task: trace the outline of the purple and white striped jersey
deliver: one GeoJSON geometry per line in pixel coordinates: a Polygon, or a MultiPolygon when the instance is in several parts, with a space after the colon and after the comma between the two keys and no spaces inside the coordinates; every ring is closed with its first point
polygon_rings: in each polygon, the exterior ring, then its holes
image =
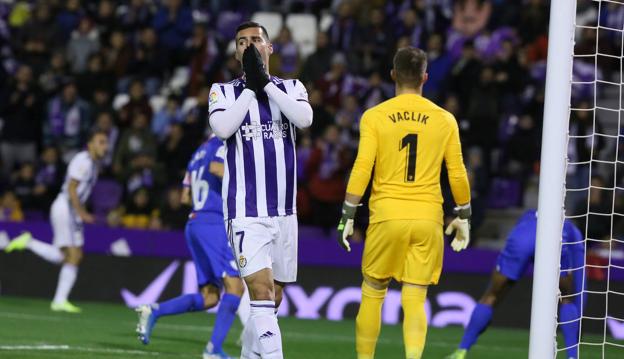
{"type": "MultiPolygon", "coordinates": [[[[296,183],[295,126],[280,111],[278,105],[263,92],[256,99],[252,100],[241,126],[232,136],[225,141],[225,172],[222,184],[222,191],[224,214],[225,219],[248,217],[270,217],[296,214],[296,183]]],[[[245,83],[242,78],[226,83],[212,85],[209,97],[209,115],[229,109],[245,88],[245,83]]],[[[307,91],[299,80],[286,80],[271,76],[271,81],[280,89],[297,101],[308,101],[307,91]]]]}

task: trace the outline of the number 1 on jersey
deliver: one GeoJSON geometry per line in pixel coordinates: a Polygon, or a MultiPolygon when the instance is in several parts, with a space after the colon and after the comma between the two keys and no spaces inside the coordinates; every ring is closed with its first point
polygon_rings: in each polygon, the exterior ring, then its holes
{"type": "Polygon", "coordinates": [[[416,161],[418,138],[418,134],[407,134],[401,141],[399,150],[402,151],[406,146],[407,148],[406,161],[405,182],[415,182],[416,161]]]}

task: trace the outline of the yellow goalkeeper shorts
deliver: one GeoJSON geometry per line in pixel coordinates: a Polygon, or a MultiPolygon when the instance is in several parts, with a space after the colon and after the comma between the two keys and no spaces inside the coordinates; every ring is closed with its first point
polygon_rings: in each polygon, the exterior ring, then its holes
{"type": "Polygon", "coordinates": [[[438,223],[426,220],[389,220],[382,222],[370,224],[367,231],[362,263],[362,271],[364,275],[378,279],[393,278],[397,281],[422,285],[437,284],[441,273],[443,257],[444,245],[442,226],[438,223]]]}

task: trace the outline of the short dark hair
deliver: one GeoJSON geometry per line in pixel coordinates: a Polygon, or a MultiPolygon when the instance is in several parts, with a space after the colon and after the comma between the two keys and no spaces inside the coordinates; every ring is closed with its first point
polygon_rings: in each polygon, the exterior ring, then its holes
{"type": "Polygon", "coordinates": [[[261,28],[263,36],[264,36],[266,41],[270,41],[270,39],[267,31],[265,27],[262,25],[256,22],[252,21],[248,21],[241,23],[236,29],[235,34],[237,34],[241,31],[248,28],[261,28]]]}
{"type": "Polygon", "coordinates": [[[393,60],[394,69],[396,81],[399,86],[407,86],[416,88],[422,85],[427,66],[427,54],[423,50],[413,47],[407,46],[409,47],[400,48],[396,53],[393,60]]]}
{"type": "Polygon", "coordinates": [[[107,137],[108,139],[108,133],[102,129],[98,128],[94,128],[89,131],[87,139],[87,143],[91,142],[97,135],[103,135],[107,137]]]}

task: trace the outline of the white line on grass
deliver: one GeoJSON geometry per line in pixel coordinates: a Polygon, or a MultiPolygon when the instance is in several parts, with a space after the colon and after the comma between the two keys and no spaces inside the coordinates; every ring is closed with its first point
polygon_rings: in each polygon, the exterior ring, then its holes
{"type": "Polygon", "coordinates": [[[13,319],[36,320],[45,321],[63,321],[64,319],[60,317],[35,315],[23,313],[5,312],[0,312],[0,317],[8,318],[13,319]]]}
{"type": "Polygon", "coordinates": [[[152,352],[137,350],[130,350],[106,348],[81,347],[66,345],[40,344],[38,345],[0,345],[0,351],[4,350],[7,351],[71,351],[96,353],[117,354],[141,355],[154,356],[158,356],[162,354],[158,352],[152,352]]]}

